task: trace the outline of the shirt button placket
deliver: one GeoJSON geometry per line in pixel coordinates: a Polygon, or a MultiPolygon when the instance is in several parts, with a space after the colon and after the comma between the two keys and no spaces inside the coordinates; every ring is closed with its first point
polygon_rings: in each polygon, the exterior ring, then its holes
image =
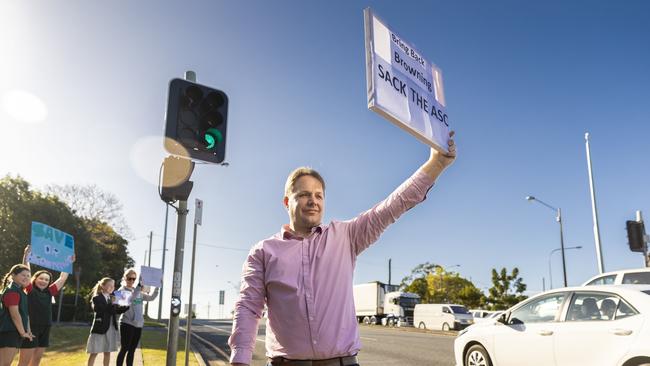
{"type": "MultiPolygon", "coordinates": [[[[315,328],[314,319],[313,291],[311,284],[311,275],[309,257],[309,246],[310,242],[303,239],[302,254],[303,276],[303,282],[305,285],[305,293],[307,309],[307,315],[309,327],[310,336],[312,340],[312,345],[316,345],[317,343],[316,335],[314,333],[315,328]]],[[[315,349],[312,350],[315,352],[315,349]]]]}

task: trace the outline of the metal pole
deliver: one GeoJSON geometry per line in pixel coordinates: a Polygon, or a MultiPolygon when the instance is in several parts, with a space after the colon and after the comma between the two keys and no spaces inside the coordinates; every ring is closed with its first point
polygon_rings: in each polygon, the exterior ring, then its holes
{"type": "Polygon", "coordinates": [[[549,273],[550,285],[549,289],[553,289],[552,276],[551,258],[553,253],[557,250],[555,249],[551,251],[549,255],[548,265],[549,267],[549,273]]]}
{"type": "MultiPolygon", "coordinates": [[[[149,240],[149,246],[148,257],[147,266],[151,267],[151,261],[152,245],[153,231],[150,231],[149,240]]],[[[145,314],[146,318],[149,318],[148,309],[149,311],[149,304],[148,300],[145,304],[145,314]]]]}
{"type": "Polygon", "coordinates": [[[195,220],[193,231],[194,229],[193,238],[192,250],[191,273],[190,283],[189,306],[189,310],[186,325],[185,357],[185,366],[188,366],[189,360],[189,352],[191,337],[191,329],[193,310],[193,292],[194,274],[195,260],[196,248],[197,224],[195,220]]]}
{"type": "Polygon", "coordinates": [[[75,296],[74,305],[73,318],[73,322],[76,321],[76,313],[78,301],[80,284],[81,266],[78,266],[77,269],[74,274],[75,274],[76,285],[75,296]]]}
{"type": "Polygon", "coordinates": [[[561,210],[559,207],[557,210],[557,219],[559,223],[560,229],[561,254],[562,254],[563,275],[564,283],[564,287],[568,287],[567,280],[566,265],[565,256],[565,252],[563,236],[563,227],[561,214],[561,210]]]}
{"type": "Polygon", "coordinates": [[[57,314],[57,323],[60,323],[61,317],[61,311],[63,299],[63,295],[65,287],[65,286],[59,290],[59,302],[57,314]]]}
{"type": "Polygon", "coordinates": [[[392,259],[389,258],[388,265],[388,284],[390,287],[391,283],[391,269],[392,259]]]}
{"type": "Polygon", "coordinates": [[[597,210],[594,184],[593,173],[590,154],[589,133],[585,133],[586,150],[588,167],[589,178],[591,195],[592,207],[592,211],[593,227],[598,268],[600,274],[604,273],[604,267],[602,255],[601,243],[599,230],[597,210]]]}
{"type": "Polygon", "coordinates": [[[186,217],[188,212],[187,207],[187,201],[183,200],[179,202],[179,206],[177,211],[178,217],[177,223],[176,242],[173,277],[171,299],[172,305],[170,309],[170,314],[168,330],[167,354],[166,363],[167,366],[176,366],[176,357],[178,342],[179,318],[181,299],[182,272],[183,268],[184,243],[186,223],[186,217]]]}
{"type": "MultiPolygon", "coordinates": [[[[176,237],[176,242],[172,288],[169,325],[168,328],[168,337],[166,366],[176,366],[176,360],[178,343],[179,321],[179,317],[181,306],[182,272],[183,268],[184,243],[185,239],[186,219],[188,211],[187,208],[187,200],[179,200],[179,205],[177,211],[178,215],[176,237]]],[[[185,79],[189,81],[196,82],[196,74],[192,71],[185,71],[185,79]]]]}
{"type": "MultiPolygon", "coordinates": [[[[166,204],[165,224],[164,227],[163,245],[162,262],[162,272],[164,278],[165,264],[166,244],[167,238],[168,216],[169,208],[169,204],[166,204]]],[[[158,321],[161,321],[162,307],[164,281],[163,281],[160,288],[159,294],[158,317],[158,321]]]]}

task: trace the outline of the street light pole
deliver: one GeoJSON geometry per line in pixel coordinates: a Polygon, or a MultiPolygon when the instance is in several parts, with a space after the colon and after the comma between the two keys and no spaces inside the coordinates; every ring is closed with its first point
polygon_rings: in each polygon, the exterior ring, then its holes
{"type": "Polygon", "coordinates": [[[539,203],[556,212],[556,220],[559,224],[560,232],[560,240],[562,255],[563,275],[564,283],[564,287],[568,287],[567,280],[565,255],[565,253],[563,234],[563,228],[562,217],[560,208],[556,208],[544,202],[533,196],[527,196],[525,200],[531,201],[535,201],[539,203]]]}
{"type": "MultiPolygon", "coordinates": [[[[549,289],[553,289],[552,274],[551,260],[552,254],[558,251],[562,251],[562,248],[557,248],[552,250],[549,254],[549,259],[548,261],[550,286],[549,289]]],[[[563,249],[565,250],[576,249],[580,249],[583,247],[581,246],[575,246],[573,247],[569,247],[563,249]]]]}

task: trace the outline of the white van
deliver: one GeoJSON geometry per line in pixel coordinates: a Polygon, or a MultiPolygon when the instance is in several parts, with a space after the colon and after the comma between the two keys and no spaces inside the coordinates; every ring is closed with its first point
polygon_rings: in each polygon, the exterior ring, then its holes
{"type": "Polygon", "coordinates": [[[414,315],[414,326],[423,329],[428,329],[448,331],[449,329],[460,330],[474,323],[473,317],[464,306],[455,304],[419,304],[415,306],[414,315]]]}

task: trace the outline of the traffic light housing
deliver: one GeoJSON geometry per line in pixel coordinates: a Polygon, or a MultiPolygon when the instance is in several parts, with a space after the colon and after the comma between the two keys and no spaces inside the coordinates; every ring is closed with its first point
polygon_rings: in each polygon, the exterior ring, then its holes
{"type": "Polygon", "coordinates": [[[631,251],[636,252],[645,252],[645,230],[643,222],[634,221],[628,220],[626,224],[628,239],[629,246],[631,251]]]}
{"type": "Polygon", "coordinates": [[[176,201],[187,201],[193,187],[193,182],[189,180],[194,168],[194,162],[188,159],[171,156],[164,159],[162,170],[162,185],[160,190],[160,194],[162,201],[170,203],[176,201]]]}
{"type": "Polygon", "coordinates": [[[175,78],[170,81],[168,97],[168,105],[166,118],[165,141],[165,149],[172,154],[183,157],[214,163],[220,163],[224,161],[225,155],[228,103],[228,96],[222,91],[182,79],[175,78]]]}

